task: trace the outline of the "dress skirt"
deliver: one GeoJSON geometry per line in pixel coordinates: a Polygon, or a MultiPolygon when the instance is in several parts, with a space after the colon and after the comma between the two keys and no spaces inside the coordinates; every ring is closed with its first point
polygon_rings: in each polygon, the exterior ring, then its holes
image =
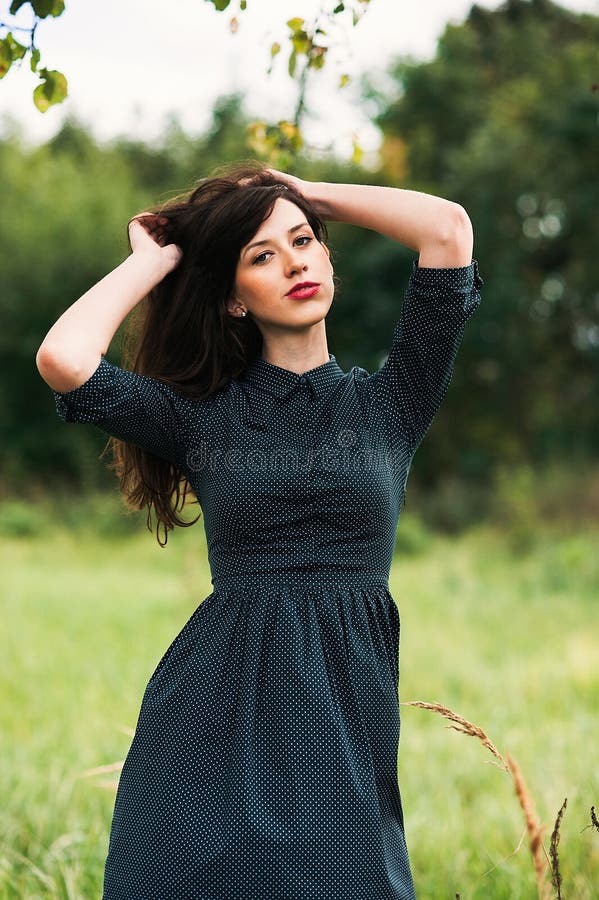
{"type": "Polygon", "coordinates": [[[145,690],[134,737],[120,776],[105,868],[103,900],[405,900],[414,897],[397,775],[399,731],[399,612],[385,581],[362,575],[343,577],[315,573],[292,583],[271,578],[224,578],[200,604],[162,657],[145,690]]]}

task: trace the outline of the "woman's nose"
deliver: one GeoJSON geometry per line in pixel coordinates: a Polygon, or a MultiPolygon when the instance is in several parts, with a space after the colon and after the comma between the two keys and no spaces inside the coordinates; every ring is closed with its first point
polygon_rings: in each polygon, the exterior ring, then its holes
{"type": "Polygon", "coordinates": [[[286,263],[286,267],[287,271],[291,274],[304,270],[307,270],[307,263],[303,260],[299,258],[294,251],[291,251],[288,258],[286,263]]]}

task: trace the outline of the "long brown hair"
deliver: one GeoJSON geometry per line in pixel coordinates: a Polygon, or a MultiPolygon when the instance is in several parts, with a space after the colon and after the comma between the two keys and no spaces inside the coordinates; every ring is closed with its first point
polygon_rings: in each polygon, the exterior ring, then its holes
{"type": "MultiPolygon", "coordinates": [[[[303,211],[319,242],[327,239],[326,226],[308,200],[291,185],[281,181],[262,164],[252,160],[218,167],[211,176],[200,180],[191,190],[147,211],[161,217],[159,244],[176,243],[184,253],[178,265],[136,307],[126,324],[123,346],[123,364],[127,369],[161,380],[186,396],[203,400],[239,376],[262,350],[262,334],[251,316],[235,317],[228,312],[227,303],[234,294],[235,274],[241,249],[249,242],[272,211],[278,196],[294,203],[303,211]]],[[[111,437],[105,450],[112,448],[113,460],[108,466],[116,472],[127,507],[140,510],[147,507],[147,529],[152,532],[152,506],[156,515],[156,537],[161,547],[166,545],[170,528],[196,524],[200,514],[192,521],[184,521],[177,512],[184,507],[191,485],[174,464],[130,443],[111,437]],[[164,541],[160,539],[159,528],[164,527],[164,541]]]]}

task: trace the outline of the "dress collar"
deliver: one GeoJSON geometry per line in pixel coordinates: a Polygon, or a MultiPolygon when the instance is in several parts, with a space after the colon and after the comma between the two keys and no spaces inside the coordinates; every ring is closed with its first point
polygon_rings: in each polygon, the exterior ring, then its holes
{"type": "Polygon", "coordinates": [[[345,373],[338,363],[334,355],[329,353],[329,361],[303,373],[299,374],[277,366],[268,362],[261,356],[256,357],[248,366],[240,379],[280,398],[285,397],[295,389],[298,385],[307,384],[315,397],[325,397],[337,382],[345,373]]]}

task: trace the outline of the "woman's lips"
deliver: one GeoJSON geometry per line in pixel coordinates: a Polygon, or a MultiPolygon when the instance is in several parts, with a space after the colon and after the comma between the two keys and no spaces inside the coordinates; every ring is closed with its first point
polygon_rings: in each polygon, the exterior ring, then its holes
{"type": "Polygon", "coordinates": [[[313,296],[317,293],[321,286],[317,284],[313,284],[300,287],[286,294],[293,299],[305,299],[309,298],[313,296]]]}

